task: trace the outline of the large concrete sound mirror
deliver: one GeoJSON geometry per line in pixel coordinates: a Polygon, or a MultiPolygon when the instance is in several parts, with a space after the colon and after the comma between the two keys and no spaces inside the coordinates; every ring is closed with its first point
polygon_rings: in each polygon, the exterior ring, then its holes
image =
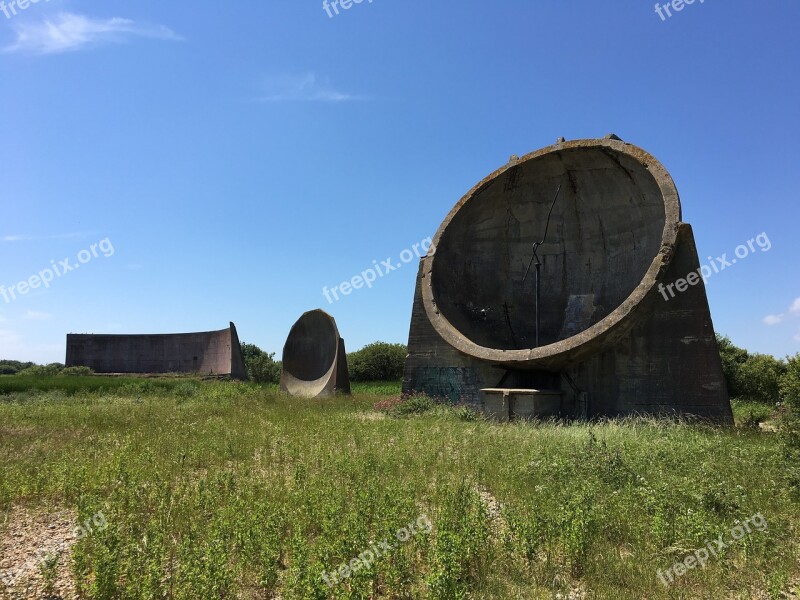
{"type": "Polygon", "coordinates": [[[602,139],[564,141],[512,161],[483,180],[456,204],[438,229],[430,252],[420,260],[402,391],[415,392],[481,406],[497,418],[594,417],[648,414],[691,415],[719,422],[733,422],[703,280],[672,297],[661,290],[700,268],[691,227],[681,221],[681,205],[675,183],[662,165],[650,154],[612,135],[602,139]]]}
{"type": "Polygon", "coordinates": [[[86,366],[101,374],[146,374],[187,373],[210,376],[227,376],[245,381],[248,377],[235,324],[230,322],[229,327],[218,331],[172,334],[133,335],[67,334],[66,366],[86,366]]]}
{"type": "Polygon", "coordinates": [[[329,397],[339,393],[350,394],[350,387],[344,340],[340,336],[334,318],[321,310],[313,310],[303,314],[291,329],[283,350],[281,378],[280,382],[281,390],[295,396],[310,398],[329,397]]]}

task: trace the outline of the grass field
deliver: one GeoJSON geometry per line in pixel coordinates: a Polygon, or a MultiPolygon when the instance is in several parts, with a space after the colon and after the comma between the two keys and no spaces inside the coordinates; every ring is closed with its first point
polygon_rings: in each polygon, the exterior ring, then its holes
{"type": "MultiPolygon", "coordinates": [[[[79,595],[88,598],[610,598],[784,598],[800,577],[798,531],[800,508],[786,490],[786,462],[779,436],[745,427],[729,430],[660,421],[631,420],[588,424],[493,424],[457,408],[437,408],[420,415],[402,416],[376,411],[373,404],[399,391],[396,383],[355,386],[355,397],[313,402],[288,398],[274,388],[242,383],[175,379],[57,378],[37,382],[0,376],[0,538],[13,524],[8,517],[21,507],[46,514],[71,509],[80,523],[101,512],[107,524],[76,541],[69,563],[79,595]],[[728,543],[700,566],[663,584],[664,572],[722,535],[728,543]],[[734,528],[758,515],[765,525],[733,540],[734,528]],[[352,572],[336,570],[361,555],[352,572]]],[[[736,406],[737,418],[746,422],[757,406],[736,406]]]]}

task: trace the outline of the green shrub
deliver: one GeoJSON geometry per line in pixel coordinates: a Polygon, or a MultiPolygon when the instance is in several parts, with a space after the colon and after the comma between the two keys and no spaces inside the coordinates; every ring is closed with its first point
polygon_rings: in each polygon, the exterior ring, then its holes
{"type": "Polygon", "coordinates": [[[280,379],[281,367],[281,362],[274,359],[275,353],[267,353],[254,344],[242,343],[241,346],[242,352],[249,378],[254,381],[260,383],[278,383],[280,379]]]}
{"type": "Polygon", "coordinates": [[[734,345],[728,337],[716,335],[724,374],[730,397],[750,402],[757,402],[774,405],[778,400],[789,401],[786,397],[800,399],[800,367],[790,365],[792,360],[798,359],[791,359],[787,370],[787,364],[769,355],[759,354],[751,354],[747,351],[734,345]]]}
{"type": "Polygon", "coordinates": [[[742,365],[747,361],[749,354],[745,349],[735,346],[732,342],[729,337],[717,334],[717,339],[722,365],[723,372],[727,385],[729,395],[733,398],[737,398],[741,397],[741,391],[739,388],[739,373],[742,365]]]}
{"type": "Polygon", "coordinates": [[[746,400],[733,399],[731,403],[736,424],[740,428],[745,429],[756,430],[760,429],[760,423],[768,421],[773,415],[775,411],[775,407],[771,404],[759,402],[754,402],[746,400]]]}
{"type": "Polygon", "coordinates": [[[250,360],[254,359],[266,353],[256,345],[247,343],[241,343],[240,347],[242,352],[243,358],[246,363],[250,360]]]}
{"type": "Polygon", "coordinates": [[[52,363],[47,365],[35,365],[16,372],[16,376],[41,377],[47,377],[59,375],[65,365],[58,363],[52,363]]]}
{"type": "Polygon", "coordinates": [[[404,416],[405,415],[419,415],[430,411],[436,406],[436,402],[429,397],[423,394],[414,394],[403,397],[401,402],[392,408],[390,412],[396,415],[404,416]]]}
{"type": "Polygon", "coordinates": [[[354,381],[387,381],[398,380],[402,378],[407,350],[406,346],[402,344],[391,344],[383,342],[374,342],[355,352],[351,353],[347,357],[350,379],[354,381]]]}
{"type": "Polygon", "coordinates": [[[274,360],[274,353],[267,354],[265,353],[250,360],[247,364],[248,373],[251,379],[258,383],[278,383],[280,379],[281,367],[281,363],[274,360]]]}
{"type": "Polygon", "coordinates": [[[60,371],[59,375],[64,376],[90,376],[95,374],[94,370],[89,367],[83,366],[72,366],[64,368],[60,371]]]}
{"type": "Polygon", "coordinates": [[[22,362],[14,360],[0,360],[0,374],[12,375],[22,370],[30,367],[35,366],[35,363],[29,362],[22,362]]]}
{"type": "Polygon", "coordinates": [[[788,358],[786,362],[786,368],[781,378],[779,386],[779,390],[781,401],[790,405],[796,409],[800,410],[800,352],[793,357],[788,358]]]}
{"type": "Polygon", "coordinates": [[[786,369],[786,365],[782,362],[769,355],[759,354],[750,355],[740,367],[736,376],[736,388],[738,392],[737,397],[752,401],[773,404],[779,402],[779,387],[781,378],[786,369]]]}

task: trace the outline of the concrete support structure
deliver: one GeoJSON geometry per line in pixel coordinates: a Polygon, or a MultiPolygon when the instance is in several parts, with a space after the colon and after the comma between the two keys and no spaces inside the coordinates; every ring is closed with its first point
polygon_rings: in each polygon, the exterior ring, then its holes
{"type": "Polygon", "coordinates": [[[217,331],[194,333],[141,335],[67,334],[66,366],[88,366],[98,373],[193,373],[204,375],[228,376],[238,379],[248,378],[235,325],[231,322],[229,328],[217,331]]]}
{"type": "MultiPolygon", "coordinates": [[[[497,403],[480,390],[513,390],[518,398],[526,397],[520,390],[562,393],[562,415],[582,417],[620,416],[639,413],[691,415],[727,424],[733,421],[703,281],[665,299],[659,289],[700,269],[691,226],[681,222],[680,198],[670,175],[654,157],[612,135],[602,139],[564,141],[510,162],[475,186],[449,213],[435,235],[433,249],[421,260],[413,309],[403,389],[478,405],[497,403]],[[535,251],[541,264],[540,277],[534,277],[533,243],[545,240],[535,251]]],[[[536,417],[536,408],[521,412],[536,417]]]]}

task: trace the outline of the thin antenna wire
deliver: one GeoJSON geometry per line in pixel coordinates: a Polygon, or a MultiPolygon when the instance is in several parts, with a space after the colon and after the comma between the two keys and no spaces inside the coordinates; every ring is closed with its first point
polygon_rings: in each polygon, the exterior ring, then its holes
{"type": "Polygon", "coordinates": [[[525,274],[523,278],[523,284],[530,270],[531,265],[535,263],[535,317],[536,321],[535,338],[535,346],[539,348],[540,342],[540,279],[541,263],[537,253],[538,247],[544,243],[546,239],[553,210],[556,202],[559,196],[562,185],[560,184],[557,190],[554,198],[549,210],[543,237],[540,242],[534,242],[532,250],[532,256],[525,274]]]}
{"type": "Polygon", "coordinates": [[[531,259],[525,273],[522,282],[525,283],[531,267],[535,259],[538,266],[540,264],[537,253],[538,247],[544,243],[546,239],[553,210],[559,196],[563,184],[559,184],[558,188],[548,213],[544,234],[540,242],[534,242],[533,246],[531,259]]]}
{"type": "Polygon", "coordinates": [[[551,222],[551,217],[554,207],[559,196],[562,185],[561,183],[557,189],[557,190],[553,201],[551,205],[549,210],[544,234],[540,244],[542,244],[545,242],[549,228],[550,220],[551,222]]]}

